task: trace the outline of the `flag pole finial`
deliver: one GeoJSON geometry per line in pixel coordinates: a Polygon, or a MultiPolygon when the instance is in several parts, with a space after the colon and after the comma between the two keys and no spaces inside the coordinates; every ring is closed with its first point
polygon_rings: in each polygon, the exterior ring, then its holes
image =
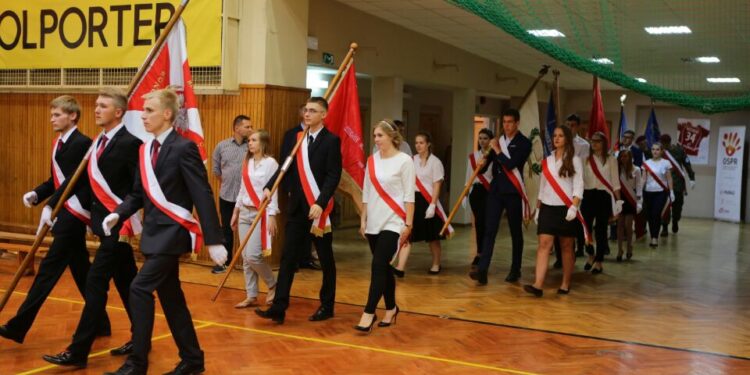
{"type": "Polygon", "coordinates": [[[356,50],[358,48],[358,44],[356,42],[352,42],[350,45],[350,49],[356,50]]]}

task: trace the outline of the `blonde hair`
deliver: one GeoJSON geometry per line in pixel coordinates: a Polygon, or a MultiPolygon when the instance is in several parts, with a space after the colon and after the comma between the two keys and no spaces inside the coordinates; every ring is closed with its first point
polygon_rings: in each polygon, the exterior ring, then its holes
{"type": "MultiPolygon", "coordinates": [[[[267,130],[263,129],[259,129],[253,132],[250,137],[257,134],[259,143],[260,143],[261,153],[264,156],[268,154],[268,149],[270,142],[270,134],[267,130]]],[[[253,153],[248,149],[245,159],[249,159],[253,157],[253,153]]]]}
{"type": "Polygon", "coordinates": [[[56,108],[60,109],[67,114],[76,113],[76,118],[74,123],[78,123],[80,119],[81,110],[79,104],[76,99],[72,96],[68,95],[63,95],[57,97],[50,102],[50,108],[56,108]]]}
{"type": "Polygon", "coordinates": [[[148,100],[152,99],[156,99],[159,103],[160,109],[165,110],[170,110],[172,114],[169,121],[174,121],[177,117],[180,106],[179,102],[179,98],[175,91],[171,89],[167,88],[168,89],[155,90],[143,95],[143,99],[148,100]]]}
{"type": "Polygon", "coordinates": [[[383,119],[375,125],[374,129],[380,128],[384,133],[390,137],[393,145],[397,150],[400,146],[401,142],[403,142],[403,138],[393,120],[387,119],[383,119]]]}
{"type": "Polygon", "coordinates": [[[123,111],[123,115],[127,110],[128,102],[127,97],[125,93],[122,89],[114,87],[105,87],[99,90],[98,95],[102,97],[111,98],[113,101],[115,107],[120,109],[123,111]]]}

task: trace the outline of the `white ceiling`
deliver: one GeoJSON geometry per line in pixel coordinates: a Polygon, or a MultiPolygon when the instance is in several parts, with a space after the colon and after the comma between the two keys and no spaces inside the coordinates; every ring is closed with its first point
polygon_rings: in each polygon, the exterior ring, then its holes
{"type": "MultiPolygon", "coordinates": [[[[557,28],[566,34],[566,38],[550,39],[561,46],[580,47],[580,38],[576,39],[571,22],[575,22],[576,29],[583,24],[589,25],[585,37],[587,47],[604,50],[598,55],[604,55],[614,47],[605,43],[605,35],[618,42],[613,45],[620,57],[620,70],[633,77],[644,77],[651,83],[671,89],[685,91],[750,91],[750,24],[746,17],[750,16],[750,0],[699,1],[665,0],[606,1],[616,27],[601,31],[595,27],[603,24],[599,1],[587,0],[512,0],[502,2],[523,24],[544,28],[557,28]],[[686,24],[693,30],[693,34],[680,36],[651,36],[644,31],[643,26],[686,24]],[[718,64],[683,63],[679,58],[718,55],[723,61],[718,64]],[[742,84],[719,85],[706,83],[705,77],[734,76],[742,78],[742,84]],[[697,5],[698,9],[685,9],[687,3],[697,5]],[[544,7],[529,10],[529,3],[544,7]],[[742,15],[732,15],[738,10],[748,10],[742,15]],[[593,5],[597,7],[595,11],[590,10],[593,5]]],[[[444,42],[512,69],[535,77],[542,64],[548,64],[560,70],[561,87],[568,89],[590,89],[592,85],[591,75],[568,67],[548,56],[528,46],[482,18],[443,0],[337,0],[344,4],[406,28],[444,42]]],[[[616,89],[616,85],[603,81],[602,89],[616,89]]],[[[582,55],[589,51],[573,50],[582,55]]]]}

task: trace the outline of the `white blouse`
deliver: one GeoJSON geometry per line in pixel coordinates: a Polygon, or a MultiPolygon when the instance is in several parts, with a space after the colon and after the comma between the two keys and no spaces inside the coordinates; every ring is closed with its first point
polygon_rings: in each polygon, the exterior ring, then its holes
{"type": "MultiPolygon", "coordinates": [[[[571,198],[576,197],[582,200],[584,187],[583,176],[583,169],[581,159],[575,155],[573,158],[573,165],[576,173],[571,177],[560,177],[558,172],[562,165],[562,159],[556,161],[554,153],[547,157],[547,165],[552,176],[554,176],[567,196],[571,198]]],[[[543,175],[540,179],[540,185],[538,199],[544,204],[550,206],[565,206],[565,203],[562,201],[543,175]]]]}
{"type": "MultiPolygon", "coordinates": [[[[466,181],[470,180],[472,173],[473,175],[474,168],[471,164],[470,157],[467,157],[467,166],[466,181]]],[[[473,153],[477,167],[481,163],[484,156],[483,152],[478,150],[473,153]]],[[[491,183],[493,178],[492,167],[488,167],[485,173],[481,174],[485,178],[488,183],[491,183]]],[[[472,181],[472,185],[476,183],[482,183],[479,179],[479,175],[472,181]]]]}
{"type": "Polygon", "coordinates": [[[420,156],[417,154],[413,156],[413,162],[415,169],[416,175],[425,186],[425,187],[432,196],[433,183],[444,180],[444,168],[441,162],[434,154],[430,154],[426,162],[422,166],[422,161],[420,156]]]}
{"type": "MultiPolygon", "coordinates": [[[[373,156],[377,177],[380,184],[386,192],[397,201],[412,203],[415,201],[415,169],[409,155],[402,152],[383,160],[378,151],[373,156]]],[[[366,227],[364,231],[368,234],[377,234],[386,230],[400,233],[405,223],[380,196],[370,180],[369,167],[366,167],[365,174],[362,200],[367,206],[366,227]]]]}
{"type": "Polygon", "coordinates": [[[617,161],[614,156],[608,155],[604,165],[601,164],[601,158],[597,156],[590,158],[582,159],[584,166],[584,189],[587,190],[593,189],[600,190],[609,191],[594,173],[590,163],[593,158],[601,175],[609,183],[613,190],[620,190],[619,174],[617,161]]]}
{"type": "Polygon", "coordinates": [[[582,161],[589,157],[590,153],[590,143],[580,136],[576,135],[573,140],[573,143],[575,152],[575,156],[578,156],[582,161]]]}
{"type": "Polygon", "coordinates": [[[621,186],[621,190],[626,189],[637,199],[642,196],[643,184],[642,172],[641,172],[640,168],[634,165],[632,173],[629,179],[624,169],[620,174],[621,186]]]}
{"type": "MultiPolygon", "coordinates": [[[[278,163],[273,157],[265,157],[257,165],[252,157],[247,162],[247,167],[250,172],[250,181],[256,194],[262,202],[263,198],[263,191],[265,186],[271,178],[278,168],[278,163]]],[[[244,182],[244,177],[241,177],[240,191],[237,197],[235,207],[255,207],[246,190],[244,182]]],[[[277,192],[275,191],[267,208],[269,215],[275,215],[279,213],[277,192]]]]}
{"type": "MultiPolygon", "coordinates": [[[[647,159],[644,163],[648,165],[655,174],[668,186],[667,173],[669,173],[671,169],[671,163],[665,159],[660,159],[657,161],[653,159],[647,159]]],[[[659,183],[654,180],[653,176],[651,176],[649,172],[646,171],[644,166],[645,182],[645,191],[650,192],[660,192],[664,190],[659,183]]]]}

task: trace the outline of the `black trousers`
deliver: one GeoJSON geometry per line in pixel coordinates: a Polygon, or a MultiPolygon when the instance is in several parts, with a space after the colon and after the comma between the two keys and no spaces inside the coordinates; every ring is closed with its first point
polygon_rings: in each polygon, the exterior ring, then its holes
{"type": "Polygon", "coordinates": [[[199,345],[191,317],[180,285],[179,274],[179,255],[149,255],[131,285],[129,298],[133,325],[133,341],[134,349],[127,361],[145,372],[148,366],[148,355],[150,348],[154,322],[155,307],[154,292],[157,292],[163,310],[169,327],[177,346],[180,359],[186,363],[195,364],[204,364],[204,354],[199,345]]]}
{"type": "Polygon", "coordinates": [[[68,348],[76,357],[83,358],[87,357],[96,336],[96,325],[91,323],[100,322],[105,316],[105,308],[107,303],[110,280],[114,279],[115,286],[130,319],[132,328],[132,318],[129,300],[130,285],[137,273],[137,269],[132,248],[129,243],[117,242],[119,229],[114,227],[112,236],[102,237],[100,245],[88,274],[86,285],[85,305],[71,344],[68,348]]]}
{"type": "Polygon", "coordinates": [[[234,250],[234,233],[231,227],[231,220],[236,202],[227,201],[220,198],[219,201],[219,208],[223,234],[224,238],[224,245],[228,252],[226,264],[228,266],[231,262],[234,250]]]}
{"type": "MultiPolygon", "coordinates": [[[[603,261],[605,253],[609,250],[608,236],[609,220],[612,214],[612,208],[611,197],[607,191],[595,189],[584,190],[584,196],[581,205],[581,212],[586,222],[590,234],[593,231],[596,244],[595,261],[599,262],[603,261]]],[[[587,253],[593,254],[593,246],[587,246],[587,253]]]]}
{"type": "Polygon", "coordinates": [[[333,312],[335,299],[336,281],[336,270],[332,247],[333,233],[327,233],[321,237],[317,237],[309,232],[313,221],[299,218],[290,218],[285,227],[283,251],[277,279],[276,293],[271,310],[284,311],[289,307],[290,292],[294,277],[300,257],[308,256],[310,251],[310,241],[315,245],[321,265],[323,278],[319,295],[321,307],[333,312]]]}
{"type": "Polygon", "coordinates": [[[390,262],[396,252],[398,245],[399,233],[391,231],[383,231],[378,234],[366,234],[373,257],[371,269],[371,280],[367,302],[364,311],[365,313],[374,314],[381,297],[384,299],[386,309],[389,310],[396,308],[395,295],[396,282],[390,262]]]}
{"type": "Polygon", "coordinates": [[[669,192],[666,191],[654,192],[643,191],[643,195],[649,230],[650,237],[653,239],[658,237],[662,219],[662,211],[669,198],[669,192]]]}
{"type": "MultiPolygon", "coordinates": [[[[85,228],[82,223],[78,230],[55,235],[47,254],[41,261],[38,272],[24,301],[13,318],[8,321],[7,326],[10,333],[23,341],[40,309],[67,267],[69,266],[74,280],[81,295],[85,298],[85,288],[87,275],[90,267],[89,256],[86,246],[85,235],[85,228]]],[[[110,323],[106,312],[100,320],[100,325],[96,326],[97,332],[110,332],[110,323]]]]}
{"type": "Polygon", "coordinates": [[[517,194],[500,194],[492,193],[488,195],[485,225],[485,230],[482,242],[479,269],[484,272],[488,270],[490,265],[495,243],[496,237],[503,212],[507,210],[508,223],[512,239],[512,257],[511,272],[520,272],[522,260],[523,248],[522,215],[522,202],[521,197],[517,194]]]}
{"type": "Polygon", "coordinates": [[[477,247],[477,256],[481,255],[481,244],[484,237],[487,206],[487,202],[488,192],[482,184],[474,184],[469,195],[469,203],[474,217],[475,225],[474,229],[475,231],[477,247]]]}
{"type": "Polygon", "coordinates": [[[662,219],[662,225],[666,226],[672,221],[676,222],[676,223],[680,221],[685,198],[684,190],[681,191],[674,189],[675,199],[672,203],[671,210],[671,215],[666,217],[662,219]]]}

